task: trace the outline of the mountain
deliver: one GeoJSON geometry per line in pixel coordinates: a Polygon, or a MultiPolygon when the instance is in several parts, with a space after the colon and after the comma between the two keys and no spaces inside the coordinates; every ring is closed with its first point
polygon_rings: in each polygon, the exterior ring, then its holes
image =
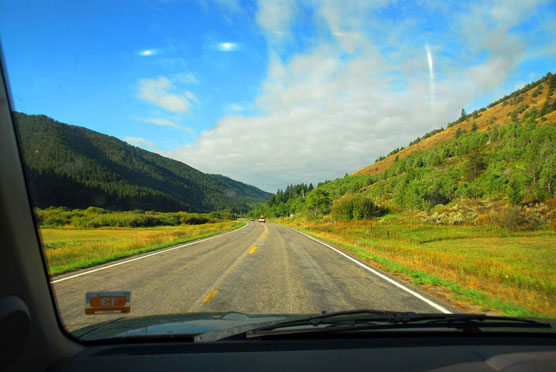
{"type": "Polygon", "coordinates": [[[31,197],[37,207],[64,206],[71,208],[84,208],[95,206],[118,210],[141,210],[206,212],[214,210],[230,209],[235,212],[244,212],[267,199],[272,195],[257,188],[220,175],[205,174],[185,164],[130,145],[114,137],[102,134],[82,127],[61,123],[44,115],[30,115],[14,112],[15,121],[31,197]]]}
{"type": "Polygon", "coordinates": [[[526,85],[522,88],[490,104],[486,107],[467,115],[464,111],[458,120],[448,124],[446,129],[442,128],[434,130],[411,142],[407,147],[395,149],[386,156],[380,157],[376,162],[369,166],[353,173],[352,175],[367,174],[380,174],[393,165],[395,158],[402,159],[417,151],[424,151],[439,145],[439,144],[453,139],[458,135],[458,131],[463,132],[471,132],[475,123],[477,132],[484,132],[496,125],[502,126],[513,121],[522,121],[533,116],[534,121],[538,119],[543,123],[556,123],[556,100],[553,96],[556,86],[556,75],[549,73],[541,79],[526,85]]]}
{"type": "Polygon", "coordinates": [[[369,166],[345,177],[321,183],[310,193],[305,185],[292,185],[286,191],[278,190],[259,212],[279,216],[302,213],[315,216],[329,214],[356,219],[370,218],[384,212],[383,206],[393,211],[416,210],[426,210],[455,201],[489,199],[517,206],[539,202],[546,202],[556,219],[556,75],[549,73],[540,80],[533,82],[477,111],[467,114],[463,109],[459,119],[442,128],[430,132],[414,140],[405,148],[395,149],[369,166]]]}

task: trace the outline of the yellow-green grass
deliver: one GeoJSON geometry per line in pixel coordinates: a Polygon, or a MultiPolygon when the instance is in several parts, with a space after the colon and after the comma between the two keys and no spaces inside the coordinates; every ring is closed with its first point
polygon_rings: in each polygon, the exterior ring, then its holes
{"type": "Polygon", "coordinates": [[[293,226],[335,245],[355,256],[387,271],[399,274],[430,291],[444,293],[456,304],[471,304],[479,307],[479,311],[494,311],[509,315],[556,317],[556,234],[548,228],[530,232],[513,232],[490,226],[443,226],[421,225],[394,218],[390,221],[376,222],[351,222],[279,221],[293,226]]]}
{"type": "Polygon", "coordinates": [[[51,275],[59,274],[69,271],[92,266],[113,260],[178,244],[215,235],[224,231],[236,229],[243,226],[246,222],[227,221],[216,223],[210,223],[199,225],[164,226],[147,228],[113,228],[91,229],[39,229],[49,271],[51,275]]]}

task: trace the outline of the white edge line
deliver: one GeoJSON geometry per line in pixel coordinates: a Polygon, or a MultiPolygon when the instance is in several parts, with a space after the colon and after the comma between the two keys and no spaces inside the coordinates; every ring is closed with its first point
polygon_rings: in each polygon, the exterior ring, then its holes
{"type": "Polygon", "coordinates": [[[348,259],[360,266],[366,270],[371,272],[377,276],[390,283],[393,284],[401,289],[423,301],[438,310],[445,314],[453,314],[445,308],[426,298],[414,291],[383,274],[362,263],[345,253],[330,245],[308,235],[296,229],[292,228],[295,231],[327,247],[348,259]]]}
{"type": "Polygon", "coordinates": [[[109,265],[87,271],[55,280],[50,281],[51,284],[53,284],[85,275],[117,266],[149,257],[160,254],[168,252],[188,246],[196,244],[220,237],[225,235],[239,231],[248,226],[247,222],[244,226],[238,229],[220,234],[207,238],[180,245],[170,248],[160,250],[149,254],[119,262],[109,265]]]}

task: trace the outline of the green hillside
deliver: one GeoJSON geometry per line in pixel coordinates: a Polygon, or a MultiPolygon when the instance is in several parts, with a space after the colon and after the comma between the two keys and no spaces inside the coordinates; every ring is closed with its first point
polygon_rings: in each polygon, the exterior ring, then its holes
{"type": "Polygon", "coordinates": [[[227,209],[237,212],[244,212],[267,199],[271,195],[257,188],[220,175],[205,174],[185,164],[130,145],[118,139],[82,127],[60,123],[44,115],[28,115],[21,113],[14,113],[31,196],[36,207],[63,206],[71,208],[84,208],[94,206],[117,210],[144,209],[142,210],[204,212],[227,209]]]}
{"type": "MultiPolygon", "coordinates": [[[[459,201],[493,199],[502,204],[518,206],[545,201],[551,206],[556,193],[556,83],[556,76],[549,73],[542,78],[482,109],[469,114],[463,112],[458,120],[411,142],[408,147],[394,150],[386,157],[380,157],[376,163],[350,176],[320,183],[312,192],[306,185],[289,186],[285,191],[280,190],[268,200],[264,209],[255,211],[277,217],[292,214],[319,217],[330,215],[335,218],[346,220],[368,219],[392,211],[426,211],[459,201]]],[[[468,218],[451,221],[457,223],[474,222],[468,218]]],[[[550,213],[544,217],[552,218],[550,213]]]]}

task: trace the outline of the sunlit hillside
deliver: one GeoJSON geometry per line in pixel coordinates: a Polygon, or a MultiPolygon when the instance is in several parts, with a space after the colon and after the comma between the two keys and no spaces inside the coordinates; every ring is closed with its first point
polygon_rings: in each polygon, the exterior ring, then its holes
{"type": "MultiPolygon", "coordinates": [[[[548,203],[548,209],[552,210],[556,191],[556,75],[549,73],[544,77],[483,108],[468,114],[462,110],[461,117],[443,129],[434,130],[411,142],[407,148],[396,149],[370,166],[345,177],[319,183],[316,187],[309,185],[292,185],[272,196],[263,211],[271,216],[304,215],[312,217],[329,216],[346,220],[369,219],[383,214],[387,211],[429,211],[436,207],[448,206],[456,202],[492,199],[486,206],[475,206],[469,215],[443,219],[440,223],[479,223],[474,220],[481,214],[487,213],[493,199],[502,208],[508,205],[523,206],[540,202],[548,203]]],[[[553,211],[546,210],[537,222],[531,221],[532,225],[545,224],[552,220],[553,211]]]]}
{"type": "Polygon", "coordinates": [[[470,132],[476,123],[477,131],[486,131],[495,124],[503,125],[510,122],[510,119],[524,119],[533,113],[545,119],[540,123],[556,123],[556,112],[554,108],[556,100],[553,96],[556,83],[555,76],[549,73],[541,79],[527,85],[521,89],[493,103],[486,107],[469,114],[453,123],[449,123],[446,129],[440,131],[428,137],[424,135],[420,141],[391,154],[369,166],[353,173],[353,175],[366,174],[380,174],[390,167],[398,156],[399,160],[417,151],[429,149],[436,146],[440,143],[455,138],[458,130],[470,132]],[[543,107],[546,113],[542,116],[543,107]]]}

